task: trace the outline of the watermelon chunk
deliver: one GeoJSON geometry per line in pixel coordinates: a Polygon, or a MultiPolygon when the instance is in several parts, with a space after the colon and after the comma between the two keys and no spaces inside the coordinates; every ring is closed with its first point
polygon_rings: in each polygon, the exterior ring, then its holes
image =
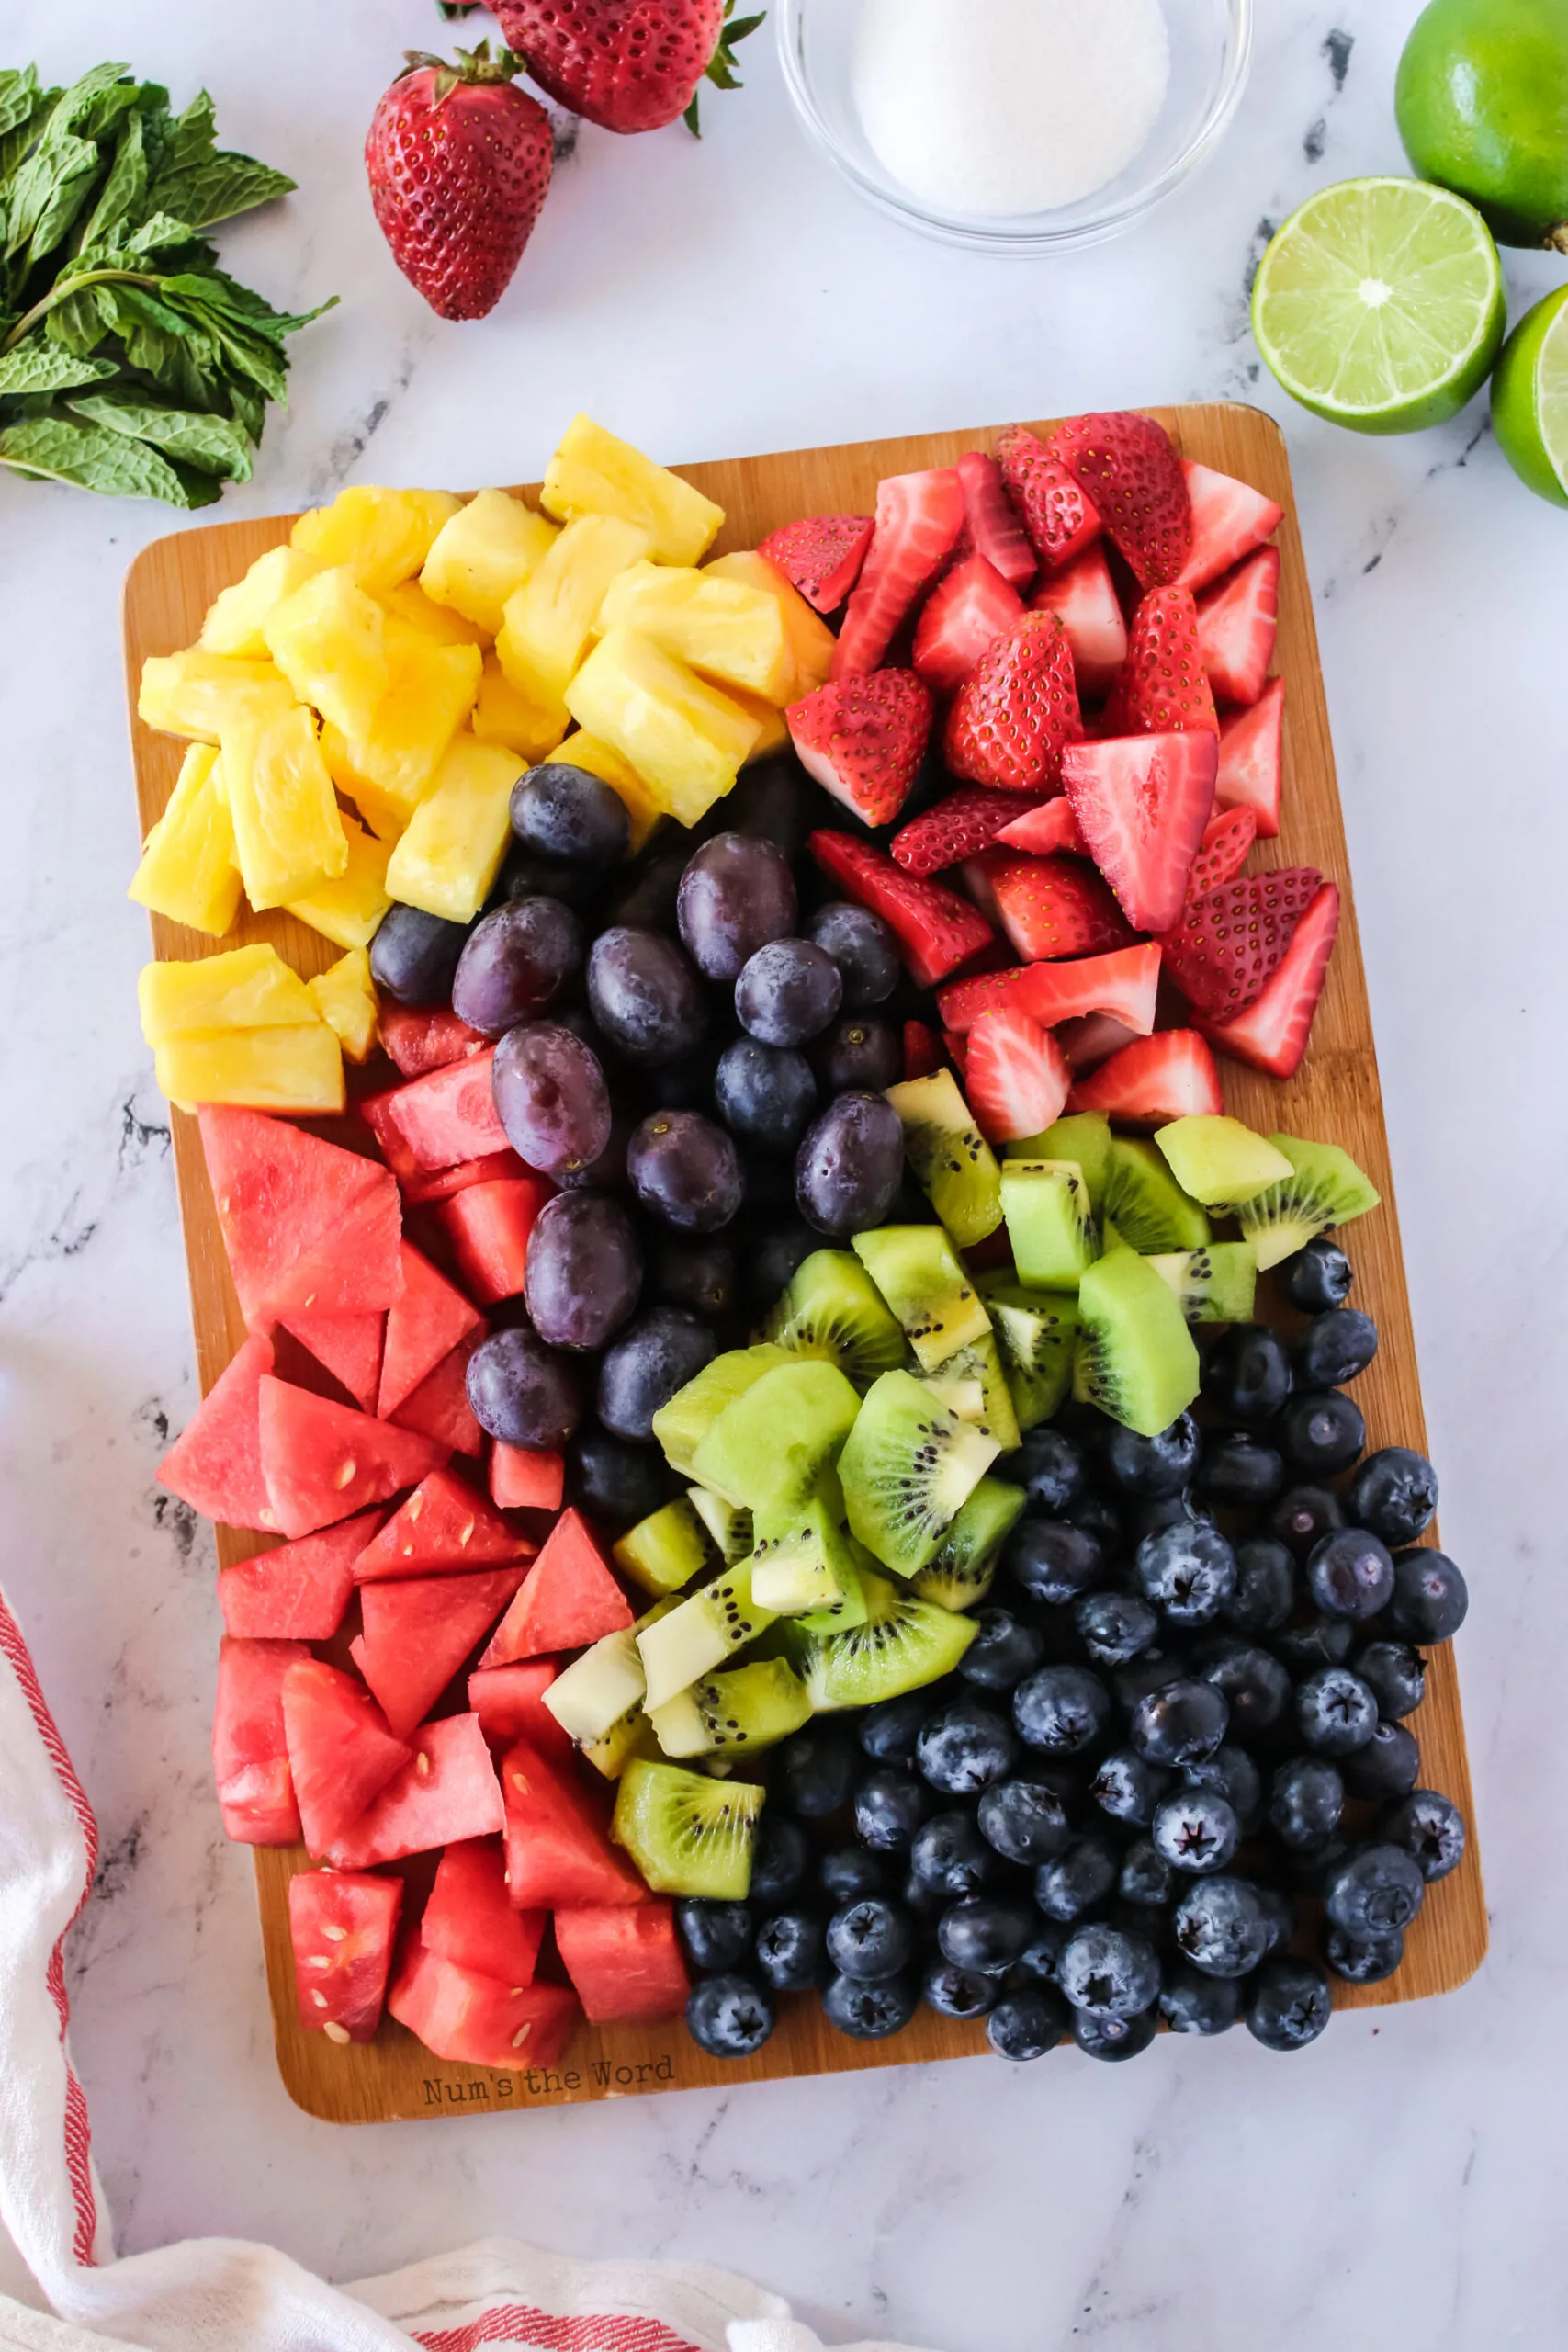
{"type": "Polygon", "coordinates": [[[438,1469],[426,1478],[360,1555],[355,1569],[356,1582],[367,1583],[390,1577],[419,1577],[438,1571],[508,1566],[530,1558],[533,1551],[469,1485],[449,1472],[438,1469]]]}
{"type": "Polygon", "coordinates": [[[543,1694],[556,1678],[557,1668],[551,1660],[520,1661],[505,1667],[476,1669],[468,1679],[468,1706],[478,1714],[487,1741],[504,1749],[521,1737],[549,1758],[570,1762],[574,1753],[573,1744],[543,1702],[543,1694]]]}
{"type": "Polygon", "coordinates": [[[240,1303],[247,1323],[260,1328],[292,1311],[369,1312],[390,1306],[399,1287],[396,1250],[401,1214],[394,1181],[373,1160],[333,1146],[280,1118],[227,1106],[204,1106],[199,1114],[207,1168],[240,1303]]]}
{"type": "Polygon", "coordinates": [[[386,1186],[355,1207],[327,1238],[296,1262],[289,1275],[292,1296],[283,1303],[303,1311],[341,1313],[385,1310],[395,1302],[400,1290],[401,1201],[395,1183],[389,1178],[386,1186]]]}
{"type": "Polygon", "coordinates": [[[385,997],[380,1003],[378,1023],[380,1042],[403,1077],[412,1078],[484,1052],[491,1041],[462,1021],[448,1006],[405,1006],[385,997]]]}
{"type": "Polygon", "coordinates": [[[401,1134],[391,1107],[403,1090],[398,1086],[360,1099],[354,1108],[375,1138],[383,1159],[400,1185],[418,1181],[422,1174],[420,1165],[401,1134]]]}
{"type": "Polygon", "coordinates": [[[281,1687],[289,1669],[310,1657],[303,1643],[282,1640],[236,1640],[226,1636],[220,1641],[212,1734],[212,1754],[216,1788],[225,1832],[232,1841],[276,1847],[299,1842],[302,1825],[288,1762],[281,1687]]]}
{"type": "Polygon", "coordinates": [[[519,1988],[473,1972],[420,1946],[412,1948],[387,2000],[390,2014],[408,2028],[433,2054],[454,2063],[465,2063],[502,2070],[548,2067],[559,2061],[582,2015],[576,1995],[563,1986],[540,1983],[519,1988]]]}
{"type": "Polygon", "coordinates": [[[357,1820],[374,1796],[411,1757],[409,1747],[390,1731],[380,1707],[357,1679],[313,1657],[290,1668],[284,1679],[282,1699],[288,1758],[308,1850],[319,1860],[338,1832],[357,1820]]]}
{"type": "Polygon", "coordinates": [[[351,1645],[352,1658],[380,1705],[393,1735],[401,1740],[417,1728],[462,1662],[491,1629],[518,1588],[524,1570],[519,1566],[479,1573],[367,1584],[361,1593],[363,1632],[351,1645]]]}
{"type": "Polygon", "coordinates": [[[564,1456],[558,1451],[525,1449],[496,1441],[491,1443],[489,1470],[491,1498],[502,1509],[538,1509],[559,1510],[564,1490],[564,1456]]]}
{"type": "Polygon", "coordinates": [[[483,1453],[486,1439],[468,1400],[467,1374],[469,1359],[485,1336],[482,1326],[459,1343],[389,1417],[397,1426],[417,1431],[456,1453],[477,1460],[483,1453]]]}
{"type": "Polygon", "coordinates": [[[387,1321],[386,1312],[363,1314],[303,1313],[279,1318],[280,1325],[345,1388],[363,1410],[376,1410],[387,1321]]]}
{"type": "Polygon", "coordinates": [[[276,1527],[290,1538],[308,1534],[379,1502],[413,1485],[445,1462],[448,1449],[416,1432],[402,1430],[266,1375],[261,1383],[260,1419],[262,1460],[276,1527]]]}
{"type": "Polygon", "coordinates": [[[386,1337],[376,1411],[380,1419],[389,1418],[467,1335],[483,1329],[483,1318],[465,1296],[418,1250],[405,1240],[400,1249],[403,1288],[386,1317],[386,1337]]]}
{"type": "Polygon", "coordinates": [[[410,1159],[410,1172],[398,1177],[406,1206],[439,1203],[468,1188],[500,1179],[514,1179],[529,1174],[525,1163],[515,1152],[508,1148],[467,1160],[440,1170],[421,1171],[410,1159]]]}
{"type": "Polygon", "coordinates": [[[441,1204],[438,1214],[452,1246],[462,1278],[473,1298],[487,1306],[523,1294],[527,1244],[535,1220],[555,1189],[542,1177],[524,1175],[469,1186],[441,1204]]]}
{"type": "Polygon", "coordinates": [[[527,1740],[519,1740],[503,1758],[501,1770],[505,1813],[508,1884],[511,1900],[520,1906],[626,1905],[649,1901],[649,1891],[633,1866],[607,1839],[575,1778],[574,1767],[551,1764],[527,1740]]]}
{"type": "Polygon", "coordinates": [[[339,2043],[369,2041],[375,2036],[382,2014],[403,1889],[399,1878],[318,1871],[299,1872],[289,1881],[289,1922],[300,2023],[339,2043]]]}
{"type": "Polygon", "coordinates": [[[423,1725],[412,1739],[411,1758],[388,1782],[356,1822],[334,1841],[327,1858],[336,1869],[365,1869],[463,1840],[494,1835],[504,1827],[504,1810],[496,1774],[476,1714],[464,1713],[423,1725]]]}
{"type": "Polygon", "coordinates": [[[353,1565],[376,1532],[382,1514],[373,1510],[293,1543],[288,1543],[220,1572],[217,1593],[228,1634],[249,1639],[278,1638],[306,1641],[329,1640],[342,1623],[354,1586],[353,1565]]]}
{"type": "Polygon", "coordinates": [[[511,1904],[506,1884],[504,1846],[500,1837],[450,1844],[443,1854],[421,1924],[420,1939],[424,1949],[478,1974],[487,1975],[520,1988],[532,1984],[547,1916],[543,1910],[519,1910],[511,1904]]]}
{"type": "Polygon", "coordinates": [[[495,1108],[491,1085],[493,1047],[483,1055],[446,1065],[378,1099],[420,1170],[442,1169],[508,1147],[508,1139],[495,1108]]]}
{"type": "Polygon", "coordinates": [[[260,1433],[260,1389],[274,1363],[274,1350],[266,1337],[258,1334],[247,1339],[207,1395],[191,1421],[161,1463],[156,1475],[161,1485],[205,1516],[231,1527],[266,1532],[279,1527],[263,1470],[260,1433]]]}
{"type": "Polygon", "coordinates": [[[580,1647],[632,1624],[633,1617],[623,1593],[578,1510],[570,1508],[558,1517],[529,1575],[479,1663],[488,1668],[543,1654],[580,1647]]]}
{"type": "Polygon", "coordinates": [[[637,1906],[589,1906],[558,1910],[555,1916],[556,1939],[560,1957],[591,2023],[672,2017],[684,2011],[691,1983],[676,1933],[673,1905],[665,1899],[637,1906]]]}

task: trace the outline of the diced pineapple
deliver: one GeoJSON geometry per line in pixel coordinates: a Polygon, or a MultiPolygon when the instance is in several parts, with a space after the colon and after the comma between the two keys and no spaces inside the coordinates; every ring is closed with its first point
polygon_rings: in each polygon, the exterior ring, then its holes
{"type": "Polygon", "coordinates": [[[367,950],[362,947],[353,949],[307,984],[308,992],[321,1016],[336,1034],[345,1057],[358,1064],[366,1060],[377,1043],[378,1006],[367,950]]]}
{"type": "Polygon", "coordinates": [[[194,648],[164,657],[150,657],[143,664],[138,704],[139,718],[149,729],[214,744],[219,741],[224,717],[260,694],[265,697],[286,684],[281,673],[272,662],[242,661],[194,648]]]}
{"type": "Polygon", "coordinates": [[[630,763],[602,739],[580,729],[569,736],[556,751],[561,763],[588,771],[610,785],[626,805],[631,824],[630,854],[638,854],[666,813],[646,783],[630,763]]]}
{"type": "Polygon", "coordinates": [[[332,781],[318,743],[311,713],[301,705],[286,705],[283,708],[250,706],[223,727],[222,778],[234,831],[236,856],[249,903],[257,910],[287,904],[345,873],[349,853],[332,781]]]}
{"type": "Polygon", "coordinates": [[[583,658],[606,593],[617,575],[649,553],[649,532],[615,515],[589,514],[563,530],[528,581],[508,601],[495,647],[503,673],[513,688],[543,714],[559,715],[564,733],[564,693],[583,658]]]}
{"type": "Polygon", "coordinates": [[[690,826],[729,789],[761,730],[758,720],[648,639],[628,628],[615,628],[603,638],[567,689],[567,705],[582,728],[604,740],[634,766],[668,812],[690,826]]]}
{"type": "Polygon", "coordinates": [[[238,910],[242,884],[235,860],[232,822],[220,780],[212,775],[220,755],[213,747],[191,744],[163,816],[152,828],[127,896],[170,920],[220,938],[229,930],[238,910]]]}
{"type": "Polygon", "coordinates": [[[828,681],[837,640],[826,623],[779,570],[756,550],[741,550],[714,560],[704,568],[703,577],[726,579],[769,594],[777,604],[791,651],[793,673],[785,693],[777,698],[781,704],[800,699],[828,681]]]}
{"type": "Polygon", "coordinates": [[[298,519],[291,533],[292,546],[316,557],[324,565],[352,567],[362,585],[373,593],[385,593],[419,572],[442,528],[462,503],[450,492],[359,486],[344,489],[329,507],[313,510],[298,519]]]}
{"type": "Polygon", "coordinates": [[[597,621],[601,631],[621,626],[635,628],[703,674],[778,704],[787,699],[795,667],[777,600],[751,585],[687,567],[665,567],[645,561],[631,567],[610,584],[597,621]]]}
{"type": "Polygon", "coordinates": [[[459,613],[432,600],[417,582],[410,581],[376,597],[392,621],[441,646],[458,645],[486,647],[495,632],[484,630],[459,613]]]}
{"type": "Polygon", "coordinates": [[[383,801],[371,786],[355,768],[350,748],[341,730],[328,722],[322,725],[319,741],[323,758],[337,792],[355,803],[365,824],[389,849],[407,823],[408,810],[400,805],[383,801]]]}
{"type": "Polygon", "coordinates": [[[265,631],[275,660],[299,700],[310,704],[351,739],[366,732],[391,681],[388,619],[381,607],[358,583],[352,570],[342,565],[319,572],[270,614],[265,631]]]}
{"type": "Polygon", "coordinates": [[[320,1016],[304,983],[269,944],[257,944],[192,961],[152,961],[142,967],[138,983],[139,1010],[145,1043],[155,1048],[183,1037],[225,1031],[308,1025],[320,1016]]]}
{"type": "Polygon", "coordinates": [[[472,708],[479,686],[483,656],[471,645],[437,645],[400,623],[390,623],[386,636],[391,682],[366,729],[344,736],[344,759],[354,783],[344,786],[358,803],[368,797],[381,813],[391,812],[404,824],[431,784],[445,752],[472,708]]]}
{"type": "Polygon", "coordinates": [[[337,879],[321,882],[308,896],[288,901],[288,911],[344,949],[367,948],[392,902],[385,885],[392,842],[382,841],[340,812],[348,854],[346,869],[337,879]]]}
{"type": "Polygon", "coordinates": [[[558,535],[550,522],[502,490],[483,490],[446,523],[435,539],[420,577],[424,594],[482,628],[491,639],[500,633],[506,602],[530,577],[558,535]]]}
{"type": "Polygon", "coordinates": [[[739,707],[756,719],[761,731],[742,765],[749,765],[791,748],[791,740],[784,708],[731,687],[730,695],[739,707]]]}
{"type": "Polygon", "coordinates": [[[198,641],[203,650],[225,656],[259,661],[269,659],[264,626],[272,610],[322,567],[318,560],[302,550],[285,544],[268,550],[253,563],[242,580],[221,592],[207,612],[198,641]]]}
{"type": "Polygon", "coordinates": [[[674,473],[660,466],[581,413],[571,424],[549,464],[540,497],[545,512],[566,523],[585,514],[615,514],[639,525],[649,534],[656,560],[685,566],[700,561],[724,523],[723,511],[674,473]]]}
{"type": "Polygon", "coordinates": [[[443,760],[431,790],[420,803],[392,854],[386,878],[392,898],[446,920],[466,923],[477,914],[490,892],[510,837],[509,797],[519,774],[516,755],[500,744],[485,743],[468,734],[458,736],[443,760]]]}
{"type": "Polygon", "coordinates": [[[504,744],[532,764],[556,748],[569,722],[563,704],[558,704],[552,711],[543,710],[513,687],[494,653],[487,654],[472,722],[473,732],[479,740],[504,744]]]}
{"type": "Polygon", "coordinates": [[[342,1113],[345,1100],[341,1046],[331,1025],[317,1017],[307,1026],[262,1028],[178,1038],[154,1050],[155,1077],[165,1098],[177,1104],[223,1103],[299,1116],[331,1115],[342,1113]]]}

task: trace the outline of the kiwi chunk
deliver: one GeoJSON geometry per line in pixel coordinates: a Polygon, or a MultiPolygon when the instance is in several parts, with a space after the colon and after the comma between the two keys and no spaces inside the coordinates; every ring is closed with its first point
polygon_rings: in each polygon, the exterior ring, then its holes
{"type": "Polygon", "coordinates": [[[584,1745],[579,1751],[584,1760],[592,1764],[605,1779],[619,1779],[632,1757],[655,1745],[646,1709],[639,1702],[614,1723],[599,1739],[584,1745]]]}
{"type": "Polygon", "coordinates": [[[750,1555],[753,1546],[752,1513],[705,1488],[692,1487],[686,1498],[716,1545],[726,1566],[732,1566],[750,1555]]]}
{"type": "Polygon", "coordinates": [[[647,1684],[645,1703],[649,1712],[735,1655],[773,1621],[773,1613],[754,1601],[750,1562],[744,1562],[678,1603],[670,1612],[645,1625],[636,1635],[647,1684]]]}
{"type": "Polygon", "coordinates": [[[1074,1295],[1034,1291],[1000,1280],[986,1286],[985,1295],[1018,1425],[1021,1432],[1052,1417],[1069,1393],[1078,1324],[1078,1305],[1074,1295]]]}
{"type": "Polygon", "coordinates": [[[774,1517],[804,1507],[823,1468],[834,1461],[853,1423],[861,1401],[856,1390],[835,1364],[784,1353],[784,1362],[751,1385],[719,1415],[697,1447],[693,1464],[695,1476],[732,1502],[774,1517]]]}
{"type": "Polygon", "coordinates": [[[809,1700],[815,1712],[828,1712],[870,1705],[938,1680],[955,1667],[977,1632],[974,1619],[920,1601],[878,1577],[867,1577],[868,1616],[861,1626],[824,1636],[798,1635],[796,1654],[809,1700]]]}
{"type": "Polygon", "coordinates": [[[680,1497],[633,1526],[613,1547],[613,1558],[624,1575],[645,1590],[656,1595],[677,1591],[716,1563],[718,1551],[691,1498],[680,1497]]]}
{"type": "Polygon", "coordinates": [[[600,1740],[626,1714],[640,1708],[646,1692],[646,1678],[635,1632],[629,1628],[606,1635],[590,1646],[559,1673],[543,1694],[545,1705],[569,1736],[582,1747],[600,1740]]]}
{"type": "Polygon", "coordinates": [[[1009,1146],[1008,1159],[1069,1161],[1078,1166],[1088,1191],[1090,1207],[1098,1214],[1102,1205],[1111,1137],[1109,1117],[1102,1113],[1066,1114],[1042,1134],[1009,1146]]]}
{"type": "Polygon", "coordinates": [[[851,1530],[879,1563],[907,1577],[927,1564],[944,1540],[954,1518],[1000,1450],[996,1439],[948,1411],[917,1378],[902,1371],[884,1374],[865,1398],[839,1463],[851,1530]]]}
{"type": "Polygon", "coordinates": [[[771,1370],[790,1360],[786,1351],[764,1343],[719,1354],[653,1416],[652,1430],[671,1466],[682,1474],[693,1476],[695,1450],[724,1409],[771,1370]]]}
{"type": "Polygon", "coordinates": [[[989,1329],[988,1317],[970,1277],[941,1227],[889,1226],[854,1237],[853,1250],[903,1329],[923,1370],[936,1370],[955,1350],[983,1336],[989,1329]]]}
{"type": "Polygon", "coordinates": [[[866,1386],[882,1372],[901,1364],[904,1353],[903,1331],[858,1258],[850,1251],[821,1250],[804,1259],[774,1309],[766,1327],[766,1340],[795,1353],[825,1359],[858,1385],[866,1386]]]}
{"type": "Polygon", "coordinates": [[[980,1134],[952,1072],[945,1069],[925,1078],[906,1081],[886,1090],[886,1098],[898,1114],[903,1130],[906,1154],[918,1182],[930,1197],[936,1214],[958,1248],[968,1248],[995,1230],[1002,1219],[999,1173],[994,1153],[980,1134]]]}
{"type": "Polygon", "coordinates": [[[757,1823],[766,1793],[756,1782],[716,1779],[671,1764],[637,1758],[626,1764],[617,1794],[611,1835],[630,1855],[650,1888],[660,1894],[742,1902],[749,1893],[757,1823]]]}
{"type": "Polygon", "coordinates": [[[664,1755],[681,1759],[743,1747],[759,1749],[790,1736],[810,1719],[813,1710],[803,1681],[787,1659],[759,1660],[698,1680],[652,1713],[649,1721],[664,1755]]]}
{"type": "Polygon", "coordinates": [[[1234,1215],[1241,1204],[1292,1173],[1291,1164],[1275,1146],[1239,1121],[1221,1114],[1190,1114],[1158,1128],[1153,1138],[1183,1192],[1221,1216],[1234,1215]]]}
{"type": "Polygon", "coordinates": [[[1082,1275],[1099,1253],[1099,1240],[1087,1187],[1079,1165],[1072,1161],[1008,1160],[1001,1178],[1004,1207],[1019,1281],[1026,1286],[1063,1292],[1075,1291],[1082,1275]]]}
{"type": "Polygon", "coordinates": [[[1199,1394],[1200,1359],[1176,1295],[1144,1257],[1125,1249],[1102,1258],[1085,1276],[1078,1294],[1080,1330],[1075,1366],[1075,1393],[1125,1426],[1149,1438],[1167,1429],[1199,1394]]]}
{"type": "Polygon", "coordinates": [[[922,1382],[949,1409],[996,1439],[1002,1451],[1010,1452],[1020,1443],[1021,1433],[994,1331],[957,1351],[922,1382]]]}
{"type": "Polygon", "coordinates": [[[1122,1238],[1132,1251],[1145,1255],[1201,1248],[1212,1238],[1206,1212],[1184,1193],[1155,1144],[1143,1139],[1113,1136],[1110,1146],[1104,1197],[1104,1214],[1113,1220],[1122,1238]]]}
{"type": "Polygon", "coordinates": [[[826,1474],[823,1488],[783,1532],[761,1540],[751,1560],[753,1595],[758,1603],[776,1614],[792,1616],[818,1611],[845,1611],[859,1599],[859,1580],[845,1519],[841,1492],[831,1474],[826,1474]]]}
{"type": "Polygon", "coordinates": [[[1314,1143],[1279,1133],[1268,1138],[1290,1162],[1292,1175],[1270,1185],[1243,1204],[1238,1213],[1244,1236],[1253,1246],[1259,1269],[1265,1271],[1292,1255],[1322,1232],[1353,1219],[1380,1204],[1380,1195],[1348,1154],[1336,1145],[1314,1143]]]}
{"type": "Polygon", "coordinates": [[[909,1590],[919,1600],[951,1611],[965,1611],[980,1604],[990,1589],[999,1548],[1024,1509],[1028,1498],[1023,1490],[990,1476],[983,1477],[953,1521],[947,1536],[934,1558],[911,1579],[909,1590]]]}
{"type": "Polygon", "coordinates": [[[1247,1242],[1224,1242],[1192,1251],[1153,1255],[1146,1261],[1171,1288],[1189,1324],[1251,1322],[1254,1313],[1258,1261],[1247,1242]]]}
{"type": "Polygon", "coordinates": [[[1106,1215],[1099,1220],[1102,1255],[1115,1250],[1125,1250],[1131,1246],[1125,1239],[1112,1219],[1106,1215]]]}

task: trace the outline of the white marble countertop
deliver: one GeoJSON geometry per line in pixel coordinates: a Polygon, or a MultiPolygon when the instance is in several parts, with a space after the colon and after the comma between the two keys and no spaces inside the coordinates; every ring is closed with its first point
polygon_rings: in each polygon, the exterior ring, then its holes
{"type": "MultiPolygon", "coordinates": [[[[751,43],[745,94],[705,103],[705,139],[580,137],[509,297],[486,324],[443,326],[394,272],[373,225],[357,158],[364,125],[402,49],[442,38],[430,0],[273,0],[265,11],[186,0],[0,0],[0,56],[64,76],[130,46],[140,72],[215,92],[224,137],[292,170],[304,193],[229,241],[243,273],[292,308],[338,289],[344,304],[299,343],[294,402],[227,515],[299,506],[353,479],[471,483],[533,477],[579,406],[672,460],[1114,404],[1235,395],[1279,414],[1288,435],[1314,582],[1447,1537],[1473,1589],[1462,1668],[1495,1939],[1483,1974],[1447,2001],[1342,2018],[1310,2055],[1287,2064],[1236,2033],[1212,2048],[1167,2038],[1126,2071],[1059,2056],[1030,2070],[984,2061],[424,2128],[332,2129],[292,2109],[273,2066],[249,1854],[221,1839],[206,1760],[217,1615],[209,1535],[153,1489],[153,1464],[197,1394],[167,1134],[135,1018],[144,919],[122,896],[136,850],[117,624],[123,566],[170,522],[163,511],[0,481],[0,707],[5,726],[0,933],[6,1150],[0,1161],[0,1567],[103,1826],[101,1885],[73,1948],[73,2043],[124,2246],[203,2233],[262,2236],[341,2278],[497,2231],[570,2251],[702,2256],[785,2291],[830,2338],[886,2331],[951,2352],[1015,2352],[1093,2338],[1118,2352],[1311,2352],[1399,2340],[1439,2352],[1562,2341],[1568,2315],[1559,2206],[1568,2146],[1559,1982],[1568,1896],[1548,1853],[1565,1789],[1555,1710],[1568,1609],[1560,1560],[1568,978],[1562,957],[1562,590],[1568,520],[1526,494],[1494,449],[1481,402],[1442,432],[1380,444],[1316,424],[1258,379],[1244,291],[1268,226],[1327,178],[1403,165],[1390,111],[1393,67],[1416,0],[1266,0],[1245,107],[1207,175],[1123,243],[1046,264],[992,261],[917,240],[856,203],[795,131],[766,35],[751,43]]],[[[1558,278],[1559,266],[1509,254],[1516,309],[1558,278]]]]}

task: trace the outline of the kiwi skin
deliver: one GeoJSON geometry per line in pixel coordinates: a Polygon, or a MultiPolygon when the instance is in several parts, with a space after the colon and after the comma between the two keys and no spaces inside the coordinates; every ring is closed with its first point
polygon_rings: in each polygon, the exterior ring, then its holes
{"type": "Polygon", "coordinates": [[[675,1765],[634,1757],[621,1775],[611,1835],[630,1854],[649,1887],[660,1894],[742,1901],[749,1894],[757,1821],[764,1801],[764,1790],[752,1782],[732,1780],[717,1781],[675,1765]]]}
{"type": "Polygon", "coordinates": [[[945,1538],[954,1518],[999,1451],[996,1440],[951,1413],[911,1374],[894,1371],[880,1378],[863,1406],[839,1463],[852,1532],[885,1565],[906,1576],[927,1565],[945,1538]]]}
{"type": "Polygon", "coordinates": [[[1380,1195],[1348,1154],[1337,1145],[1314,1143],[1277,1133],[1267,1139],[1291,1161],[1294,1176],[1269,1186],[1242,1205],[1238,1215],[1244,1238],[1252,1244],[1261,1271],[1278,1264],[1321,1233],[1360,1216],[1380,1204],[1380,1195]]]}
{"type": "Polygon", "coordinates": [[[903,1361],[903,1332],[857,1257],[852,1251],[816,1250],[801,1263],[768,1320],[764,1336],[771,1342],[802,1354],[818,1356],[833,1363],[859,1386],[867,1386],[883,1371],[893,1368],[903,1361]]]}
{"type": "Polygon", "coordinates": [[[954,1668],[978,1630],[974,1618],[923,1603],[883,1579],[867,1576],[869,1614],[865,1623],[844,1633],[817,1638],[798,1637],[797,1660],[816,1713],[867,1706],[937,1681],[954,1668]]]}

